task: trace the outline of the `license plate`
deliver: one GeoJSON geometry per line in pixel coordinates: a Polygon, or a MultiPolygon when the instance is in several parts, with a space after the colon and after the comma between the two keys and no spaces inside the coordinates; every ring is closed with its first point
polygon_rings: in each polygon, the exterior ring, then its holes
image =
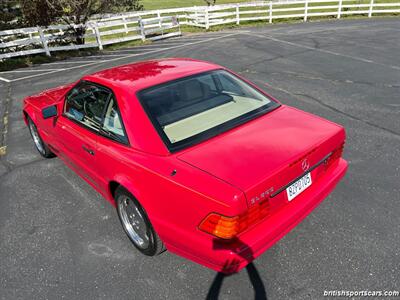
{"type": "Polygon", "coordinates": [[[300,194],[312,184],[311,175],[312,174],[308,173],[295,182],[286,189],[288,200],[290,201],[300,194]]]}

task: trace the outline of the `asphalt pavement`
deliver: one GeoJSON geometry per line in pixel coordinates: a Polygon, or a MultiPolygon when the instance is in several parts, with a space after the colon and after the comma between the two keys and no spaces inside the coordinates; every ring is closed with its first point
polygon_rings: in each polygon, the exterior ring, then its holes
{"type": "Polygon", "coordinates": [[[221,299],[251,299],[255,294],[270,299],[321,299],[325,290],[400,290],[400,18],[373,18],[367,19],[330,21],[251,27],[205,34],[197,34],[155,43],[145,47],[104,52],[94,57],[76,58],[0,74],[0,154],[0,276],[0,299],[205,299],[207,295],[221,299]],[[210,61],[226,66],[248,78],[284,103],[323,117],[345,126],[347,133],[344,157],[349,163],[349,171],[344,179],[327,199],[297,227],[274,246],[258,258],[248,270],[226,277],[168,252],[153,258],[142,256],[130,243],[119,223],[115,209],[57,158],[48,160],[41,158],[35,149],[21,115],[22,98],[43,90],[77,80],[83,75],[114,66],[147,59],[163,57],[188,57],[210,61]]]}

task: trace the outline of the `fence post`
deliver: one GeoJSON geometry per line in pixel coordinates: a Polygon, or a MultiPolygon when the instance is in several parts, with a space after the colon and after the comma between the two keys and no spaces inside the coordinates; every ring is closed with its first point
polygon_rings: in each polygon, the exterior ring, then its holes
{"type": "Polygon", "coordinates": [[[195,19],[197,22],[198,14],[197,7],[195,5],[194,9],[195,7],[195,19]]]}
{"type": "Polygon", "coordinates": [[[340,19],[341,18],[342,4],[342,0],[339,0],[338,7],[337,18],[340,19]]]}
{"type": "Polygon", "coordinates": [[[173,16],[171,17],[172,25],[174,26],[178,26],[178,31],[181,36],[181,32],[180,23],[178,18],[178,14],[177,16],[173,16]]]}
{"type": "Polygon", "coordinates": [[[139,25],[141,36],[142,41],[145,41],[146,38],[144,25],[142,20],[143,19],[139,18],[139,25]]]}
{"type": "Polygon", "coordinates": [[[207,6],[205,13],[205,27],[207,31],[209,28],[209,10],[207,6]]]}
{"type": "Polygon", "coordinates": [[[159,12],[158,11],[158,15],[157,13],[159,20],[159,27],[161,30],[161,34],[163,37],[164,33],[164,29],[163,28],[161,16],[159,12]]]}
{"type": "Polygon", "coordinates": [[[273,5],[272,0],[269,2],[269,22],[271,25],[273,21],[272,16],[273,14],[272,13],[273,5]]]}
{"type": "Polygon", "coordinates": [[[97,22],[93,22],[92,24],[96,37],[97,45],[98,43],[99,50],[103,50],[103,47],[101,39],[100,31],[99,31],[97,22]]]}
{"type": "Polygon", "coordinates": [[[160,11],[157,11],[157,16],[159,20],[159,27],[161,28],[162,27],[162,23],[160,11]]]}
{"type": "Polygon", "coordinates": [[[44,35],[43,31],[41,27],[38,27],[38,30],[41,41],[42,44],[44,49],[45,49],[45,52],[47,56],[51,56],[48,46],[48,43],[44,35]]]}
{"type": "Polygon", "coordinates": [[[240,23],[240,17],[239,8],[239,4],[236,4],[236,24],[239,25],[240,23]]]}
{"type": "Polygon", "coordinates": [[[123,24],[125,31],[126,34],[128,34],[128,27],[126,23],[126,19],[124,15],[122,18],[123,24]]]}
{"type": "Polygon", "coordinates": [[[304,21],[307,21],[308,15],[308,0],[305,1],[304,12],[304,21]]]}
{"type": "Polygon", "coordinates": [[[370,0],[370,4],[368,16],[370,19],[372,16],[373,10],[374,0],[370,0]]]}

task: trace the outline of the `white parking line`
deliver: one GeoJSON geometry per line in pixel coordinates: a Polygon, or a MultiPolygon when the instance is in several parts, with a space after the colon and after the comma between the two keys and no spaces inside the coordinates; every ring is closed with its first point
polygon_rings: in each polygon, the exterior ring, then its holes
{"type": "Polygon", "coordinates": [[[42,66],[49,65],[66,64],[71,64],[86,63],[93,62],[97,61],[95,62],[101,62],[98,60],[89,60],[85,61],[62,61],[49,63],[41,64],[42,66]]]}
{"type": "MultiPolygon", "coordinates": [[[[148,45],[136,46],[129,48],[124,48],[115,50],[115,51],[119,52],[117,51],[122,51],[134,49],[148,49],[161,48],[164,46],[162,45],[150,44],[148,45]]],[[[111,52],[113,51],[108,51],[111,52]]]]}
{"type": "Polygon", "coordinates": [[[310,50],[328,54],[338,56],[344,57],[363,62],[391,68],[393,69],[400,70],[400,66],[384,64],[371,60],[357,56],[349,55],[336,52],[319,48],[315,48],[313,47],[291,42],[284,40],[278,39],[271,36],[268,36],[260,34],[250,33],[245,33],[248,35],[255,36],[267,39],[281,43],[282,43],[296,47],[310,50]]]}
{"type": "Polygon", "coordinates": [[[159,46],[175,44],[177,45],[180,44],[184,44],[188,42],[198,41],[200,40],[204,40],[202,39],[195,39],[197,40],[192,40],[182,41],[184,40],[178,41],[162,41],[155,43],[151,44],[151,46],[159,46]]]}
{"type": "MultiPolygon", "coordinates": [[[[120,56],[111,59],[105,62],[110,62],[128,58],[132,57],[141,56],[145,55],[173,49],[194,45],[211,41],[216,40],[222,39],[228,37],[238,35],[243,33],[241,32],[234,32],[236,33],[227,34],[223,36],[215,37],[206,39],[199,41],[188,43],[182,45],[169,47],[161,49],[156,49],[148,52],[131,54],[122,57],[119,55],[114,55],[116,56],[120,56]]],[[[48,72],[43,74],[39,74],[22,77],[11,80],[11,82],[19,81],[36,77],[54,73],[60,72],[59,70],[55,70],[55,71],[48,72]]],[[[66,71],[79,68],[90,66],[102,63],[104,61],[95,61],[93,62],[77,66],[66,68],[61,71],[66,71]]],[[[108,55],[106,56],[110,56],[112,55],[108,55]]],[[[93,57],[95,56],[90,56],[93,57]]]]}
{"type": "MultiPolygon", "coordinates": [[[[150,48],[164,48],[166,46],[177,46],[186,44],[188,44],[183,42],[181,43],[167,43],[159,44],[155,44],[149,47],[150,48]]],[[[144,46],[143,48],[145,48],[144,46]]]]}
{"type": "MultiPolygon", "coordinates": [[[[169,40],[167,41],[163,40],[161,41],[156,41],[149,45],[156,46],[158,46],[166,44],[182,44],[193,41],[195,40],[169,40]]],[[[205,40],[203,39],[195,39],[198,40],[205,40]]]]}
{"type": "MultiPolygon", "coordinates": [[[[13,82],[23,80],[40,76],[43,76],[49,74],[60,72],[61,71],[56,70],[54,71],[52,71],[35,75],[33,75],[17,78],[10,81],[11,82],[13,82]]],[[[70,70],[80,68],[82,67],[94,65],[100,63],[98,62],[92,62],[94,63],[90,63],[77,66],[64,69],[64,71],[66,70],[70,70]]]]}
{"type": "Polygon", "coordinates": [[[56,71],[62,71],[65,69],[61,68],[59,69],[38,69],[16,70],[6,71],[0,72],[0,74],[9,73],[20,73],[35,72],[39,72],[56,71]]]}
{"type": "Polygon", "coordinates": [[[191,42],[193,41],[188,41],[188,42],[174,43],[165,43],[153,45],[155,47],[161,47],[159,48],[170,46],[175,46],[187,44],[189,42],[191,42]]]}
{"type": "MultiPolygon", "coordinates": [[[[152,48],[139,48],[125,49],[113,51],[107,52],[104,53],[111,53],[128,52],[128,53],[131,52],[148,51],[157,50],[161,50],[165,48],[166,47],[161,48],[159,47],[156,47],[152,48]]],[[[122,55],[124,55],[123,53],[122,55]]]]}
{"type": "MultiPolygon", "coordinates": [[[[203,40],[204,38],[205,37],[197,36],[189,36],[184,38],[185,41],[190,40],[203,40]]],[[[213,38],[218,37],[220,36],[213,36],[213,38]]]]}
{"type": "MultiPolygon", "coordinates": [[[[194,36],[187,36],[182,38],[182,40],[186,40],[184,41],[191,40],[204,40],[204,38],[209,38],[213,37],[211,38],[222,37],[226,35],[209,35],[209,37],[207,37],[196,35],[192,35],[194,36]]],[[[170,41],[174,41],[169,39],[170,40],[161,40],[158,42],[166,41],[166,42],[170,41]]]]}
{"type": "Polygon", "coordinates": [[[152,44],[154,45],[163,46],[161,45],[174,44],[185,44],[191,42],[202,41],[205,39],[200,39],[196,38],[198,39],[188,39],[184,41],[178,41],[180,42],[176,41],[162,41],[152,44]]]}
{"type": "Polygon", "coordinates": [[[95,58],[95,57],[99,58],[112,57],[119,57],[124,55],[122,54],[117,55],[119,54],[108,54],[106,55],[94,55],[89,57],[91,58],[95,58]]]}
{"type": "Polygon", "coordinates": [[[3,81],[8,82],[12,82],[10,80],[2,77],[0,77],[0,80],[3,81]]]}

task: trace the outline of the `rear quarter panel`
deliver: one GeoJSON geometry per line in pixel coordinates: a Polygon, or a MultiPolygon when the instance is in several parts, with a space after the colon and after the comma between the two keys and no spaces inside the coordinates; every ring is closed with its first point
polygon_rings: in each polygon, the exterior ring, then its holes
{"type": "Polygon", "coordinates": [[[230,185],[180,161],[174,156],[159,156],[138,151],[123,145],[119,145],[103,137],[99,137],[97,153],[98,170],[103,176],[103,188],[108,190],[106,197],[114,206],[114,198],[108,184],[113,181],[117,182],[123,186],[136,197],[146,211],[153,226],[168,248],[169,244],[184,250],[196,253],[195,244],[205,241],[199,237],[207,234],[196,229],[201,221],[211,212],[217,212],[227,215],[234,215],[242,212],[247,208],[246,201],[242,192],[230,185]],[[176,175],[171,174],[176,169],[176,175]]]}

